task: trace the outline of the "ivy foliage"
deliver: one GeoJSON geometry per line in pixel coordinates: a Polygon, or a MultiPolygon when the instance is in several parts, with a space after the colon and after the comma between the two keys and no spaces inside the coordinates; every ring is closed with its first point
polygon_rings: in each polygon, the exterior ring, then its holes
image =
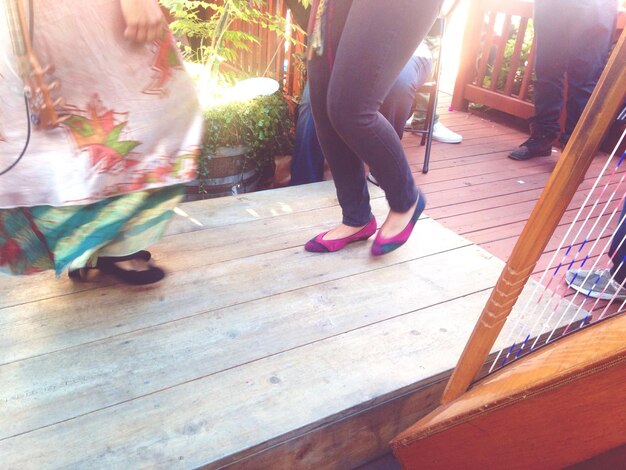
{"type": "MultiPolygon", "coordinates": [[[[289,103],[280,91],[270,95],[260,96],[247,101],[230,103],[205,109],[205,131],[203,153],[210,157],[220,147],[243,145],[247,150],[246,167],[251,168],[263,168],[272,162],[274,156],[290,154],[293,148],[294,135],[292,115],[289,103]]],[[[200,168],[200,177],[208,177],[206,169],[200,168]]]]}

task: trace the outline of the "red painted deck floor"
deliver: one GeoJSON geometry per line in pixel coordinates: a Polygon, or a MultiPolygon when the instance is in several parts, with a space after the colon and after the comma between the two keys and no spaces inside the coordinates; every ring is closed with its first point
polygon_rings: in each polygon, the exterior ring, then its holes
{"type": "MultiPolygon", "coordinates": [[[[442,95],[439,110],[441,122],[464,137],[462,144],[446,144],[434,142],[431,150],[430,169],[426,175],[421,172],[425,147],[420,146],[420,137],[410,134],[404,136],[403,143],[417,182],[428,198],[426,213],[448,228],[474,242],[506,262],[527,220],[552,172],[561,154],[560,150],[555,148],[552,156],[532,159],[525,161],[516,161],[507,157],[509,151],[522,143],[527,137],[524,122],[495,113],[489,118],[477,113],[448,110],[450,95],[442,95]]],[[[536,274],[544,271],[606,161],[607,154],[598,152],[585,178],[562,220],[546,250],[535,269],[536,274]]],[[[608,207],[612,208],[619,204],[623,190],[619,189],[608,207]]],[[[614,189],[618,184],[614,182],[610,189],[614,189]]],[[[610,237],[610,229],[605,236],[610,237]]]]}

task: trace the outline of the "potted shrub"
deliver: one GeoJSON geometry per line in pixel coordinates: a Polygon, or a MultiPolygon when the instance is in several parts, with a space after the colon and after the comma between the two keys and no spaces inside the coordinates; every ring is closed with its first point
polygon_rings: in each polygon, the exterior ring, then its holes
{"type": "MultiPolygon", "coordinates": [[[[168,9],[173,19],[170,25],[175,35],[189,40],[182,47],[192,75],[198,84],[201,104],[204,110],[206,126],[203,156],[200,161],[198,181],[188,186],[190,195],[189,199],[254,190],[262,172],[273,165],[273,156],[290,152],[292,143],[292,129],[289,105],[280,92],[245,100],[225,101],[224,96],[232,93],[232,86],[237,79],[246,78],[233,63],[239,50],[248,48],[259,41],[254,35],[231,28],[235,21],[243,22],[268,28],[282,35],[284,39],[294,42],[292,35],[288,35],[285,19],[278,14],[273,15],[263,11],[264,0],[231,0],[209,1],[181,0],[159,0],[168,9]]],[[[308,0],[300,0],[306,5],[308,0]]]]}
{"type": "Polygon", "coordinates": [[[188,199],[197,199],[251,191],[257,189],[262,176],[272,172],[274,156],[287,154],[291,152],[293,145],[293,128],[290,107],[282,93],[276,92],[270,95],[260,96],[245,101],[231,102],[210,107],[205,110],[205,133],[202,156],[199,162],[198,180],[188,185],[188,199]]]}

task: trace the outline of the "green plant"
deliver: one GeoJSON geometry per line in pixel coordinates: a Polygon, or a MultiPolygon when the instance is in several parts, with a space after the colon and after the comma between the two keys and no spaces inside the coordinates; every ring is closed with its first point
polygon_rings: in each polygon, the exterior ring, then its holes
{"type": "MultiPolygon", "coordinates": [[[[212,177],[210,160],[220,147],[233,147],[242,145],[247,151],[242,172],[255,168],[264,169],[272,164],[274,156],[290,153],[293,143],[292,122],[290,108],[284,96],[279,92],[269,96],[262,96],[246,101],[225,102],[232,93],[230,87],[236,79],[246,77],[236,61],[241,50],[247,51],[259,43],[258,37],[245,31],[251,29],[242,27],[242,23],[251,26],[260,26],[276,33],[278,37],[295,43],[294,34],[289,34],[285,18],[278,14],[269,14],[266,0],[220,0],[212,1],[190,0],[159,0],[168,9],[174,19],[170,26],[176,36],[187,40],[187,44],[181,44],[186,60],[193,63],[192,76],[197,81],[200,100],[204,110],[205,130],[203,145],[204,157],[199,160],[200,192],[204,192],[204,180],[212,177]]],[[[249,72],[260,77],[268,70],[258,70],[249,72]]],[[[276,52],[285,45],[283,41],[278,41],[276,52]]],[[[299,0],[306,6],[310,0],[299,0]]],[[[298,27],[292,24],[292,31],[298,27]]]]}
{"type": "MultiPolygon", "coordinates": [[[[187,60],[202,65],[203,73],[201,78],[210,88],[232,83],[238,74],[235,62],[239,51],[244,50],[248,51],[255,44],[259,43],[258,36],[232,27],[237,22],[260,26],[276,33],[285,40],[295,43],[293,36],[289,34],[285,18],[278,14],[271,14],[263,7],[268,3],[263,0],[227,0],[213,1],[191,0],[160,0],[161,4],[169,10],[174,19],[170,26],[175,35],[190,39],[190,44],[181,45],[187,60]]],[[[304,5],[310,0],[300,0],[304,5]]],[[[263,75],[263,71],[257,71],[257,74],[263,75]]],[[[298,28],[295,24],[291,28],[298,28]]]]}
{"type": "MultiPolygon", "coordinates": [[[[291,108],[282,93],[277,92],[271,95],[261,96],[242,102],[233,102],[206,109],[204,114],[205,122],[205,132],[203,148],[203,154],[209,157],[221,147],[228,147],[242,145],[247,149],[246,162],[245,166],[249,169],[255,167],[261,169],[272,163],[274,156],[288,154],[292,151],[294,135],[291,108]]],[[[206,163],[206,159],[201,159],[199,172],[200,178],[210,177],[206,163]]]]}

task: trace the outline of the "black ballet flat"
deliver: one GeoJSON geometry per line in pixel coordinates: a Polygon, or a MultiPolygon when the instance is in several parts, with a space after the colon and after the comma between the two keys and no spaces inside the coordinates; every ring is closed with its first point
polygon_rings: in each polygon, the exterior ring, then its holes
{"type": "Polygon", "coordinates": [[[116,263],[122,261],[119,257],[99,257],[96,266],[103,273],[110,275],[127,284],[134,285],[145,285],[154,283],[162,280],[165,276],[165,272],[161,269],[155,266],[149,266],[147,270],[128,270],[119,267],[116,263]]]}
{"type": "Polygon", "coordinates": [[[87,280],[88,270],[97,269],[104,273],[112,276],[125,283],[133,285],[145,285],[157,282],[164,278],[165,274],[163,270],[155,266],[151,266],[146,270],[140,271],[123,269],[115,264],[123,261],[138,260],[149,261],[151,258],[151,253],[145,250],[141,250],[137,252],[129,255],[116,257],[109,256],[97,258],[96,267],[87,267],[71,270],[67,273],[72,280],[83,282],[87,280]]]}
{"type": "Polygon", "coordinates": [[[99,257],[98,260],[109,260],[117,262],[127,261],[134,260],[138,260],[149,261],[151,258],[151,253],[146,250],[140,250],[140,251],[125,256],[121,256],[99,257]]]}

